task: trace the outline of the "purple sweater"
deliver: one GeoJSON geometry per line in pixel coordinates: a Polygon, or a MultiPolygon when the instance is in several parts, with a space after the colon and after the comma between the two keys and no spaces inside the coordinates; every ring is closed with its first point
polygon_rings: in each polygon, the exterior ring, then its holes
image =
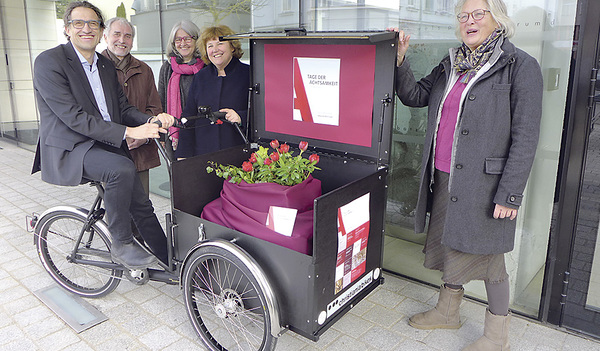
{"type": "Polygon", "coordinates": [[[443,104],[439,125],[436,138],[435,157],[435,168],[446,173],[450,173],[453,142],[454,138],[454,134],[460,106],[461,96],[467,84],[461,83],[459,79],[450,91],[443,104]]]}

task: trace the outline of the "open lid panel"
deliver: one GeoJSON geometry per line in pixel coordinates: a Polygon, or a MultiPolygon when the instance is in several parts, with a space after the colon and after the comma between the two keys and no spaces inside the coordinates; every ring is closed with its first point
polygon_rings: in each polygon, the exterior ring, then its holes
{"type": "Polygon", "coordinates": [[[378,164],[389,164],[394,96],[394,85],[397,33],[383,32],[379,33],[314,33],[303,36],[293,36],[254,34],[234,37],[237,39],[250,39],[253,91],[251,99],[250,124],[250,139],[264,145],[274,138],[296,146],[301,141],[307,141],[311,150],[361,159],[378,164]]]}

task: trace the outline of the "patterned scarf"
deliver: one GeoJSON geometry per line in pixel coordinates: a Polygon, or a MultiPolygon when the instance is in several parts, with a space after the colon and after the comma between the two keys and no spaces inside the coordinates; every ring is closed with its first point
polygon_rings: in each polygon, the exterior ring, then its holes
{"type": "Polygon", "coordinates": [[[459,75],[465,75],[459,80],[463,83],[468,83],[471,78],[475,76],[480,68],[486,63],[487,63],[493,52],[496,45],[502,36],[503,30],[497,29],[476,49],[473,51],[464,43],[458,48],[454,62],[454,68],[459,75]]]}

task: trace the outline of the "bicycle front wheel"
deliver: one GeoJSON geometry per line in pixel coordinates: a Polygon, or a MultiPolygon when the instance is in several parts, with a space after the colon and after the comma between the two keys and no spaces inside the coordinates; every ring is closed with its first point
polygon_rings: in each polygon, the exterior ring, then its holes
{"type": "Polygon", "coordinates": [[[223,248],[214,246],[199,247],[191,256],[185,268],[182,281],[185,306],[194,328],[206,346],[212,351],[233,350],[262,350],[270,351],[274,349],[277,341],[271,334],[271,319],[276,312],[270,309],[265,299],[265,295],[253,274],[238,257],[223,248]]]}
{"type": "MultiPolygon", "coordinates": [[[[76,243],[87,221],[86,216],[80,210],[63,208],[45,215],[36,238],[36,245],[40,259],[44,267],[55,281],[64,288],[71,292],[84,297],[102,297],[113,291],[119,283],[123,270],[102,268],[91,264],[78,264],[73,262],[72,258],[76,243]]],[[[112,262],[110,254],[110,243],[106,229],[97,222],[84,232],[80,242],[75,252],[76,258],[104,262],[112,262]]]]}

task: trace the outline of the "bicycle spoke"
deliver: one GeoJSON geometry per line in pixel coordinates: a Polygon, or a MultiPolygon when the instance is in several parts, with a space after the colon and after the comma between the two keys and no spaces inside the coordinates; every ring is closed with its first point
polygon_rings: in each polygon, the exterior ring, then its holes
{"type": "Polygon", "coordinates": [[[91,297],[100,296],[114,290],[122,273],[113,269],[94,266],[93,263],[85,264],[74,263],[71,259],[84,259],[90,261],[112,262],[106,236],[98,232],[96,226],[90,227],[89,231],[84,232],[79,246],[75,248],[87,219],[76,214],[69,213],[57,214],[49,215],[53,216],[44,223],[37,238],[37,245],[41,260],[45,267],[54,279],[65,288],[75,293],[91,297]]]}
{"type": "Polygon", "coordinates": [[[198,325],[197,329],[205,341],[214,345],[217,350],[224,348],[230,350],[264,350],[272,345],[274,338],[270,335],[267,323],[264,304],[260,297],[261,292],[258,291],[247,272],[240,268],[239,263],[218,255],[207,255],[208,257],[199,260],[193,268],[186,283],[189,297],[187,301],[192,304],[197,319],[193,323],[198,325]]]}

